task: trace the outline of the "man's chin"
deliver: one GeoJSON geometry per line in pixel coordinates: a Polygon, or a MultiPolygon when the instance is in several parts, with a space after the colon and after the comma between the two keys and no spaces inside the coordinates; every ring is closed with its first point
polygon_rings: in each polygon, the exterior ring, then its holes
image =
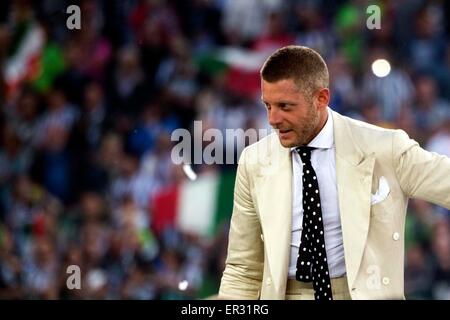
{"type": "Polygon", "coordinates": [[[284,147],[287,148],[291,148],[297,146],[298,144],[294,143],[296,142],[290,139],[283,139],[279,137],[280,144],[284,147]]]}

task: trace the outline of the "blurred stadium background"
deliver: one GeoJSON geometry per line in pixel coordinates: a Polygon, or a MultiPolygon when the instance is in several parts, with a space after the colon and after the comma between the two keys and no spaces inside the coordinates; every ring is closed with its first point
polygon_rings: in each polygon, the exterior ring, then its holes
{"type": "MultiPolygon", "coordinates": [[[[228,223],[232,208],[232,195],[236,167],[232,165],[193,165],[198,177],[194,182],[188,179],[180,166],[172,164],[170,133],[177,128],[192,130],[193,120],[202,120],[203,128],[267,128],[264,109],[260,102],[258,70],[265,57],[276,48],[289,44],[299,44],[316,48],[326,59],[331,73],[332,108],[341,113],[385,127],[403,129],[426,149],[450,156],[450,2],[442,0],[361,1],[227,0],[140,0],[32,1],[0,1],[0,102],[0,299],[181,299],[204,298],[217,292],[226,254],[228,223]],[[66,267],[79,264],[82,272],[82,290],[68,290],[66,267]],[[66,7],[75,3],[81,7],[81,30],[68,30],[66,7]],[[381,30],[368,30],[366,9],[372,3],[381,7],[381,30]],[[380,79],[372,73],[371,64],[376,58],[386,58],[392,66],[389,75],[380,79]]],[[[406,297],[410,299],[450,299],[450,231],[448,210],[413,199],[409,205],[406,228],[405,281],[406,297]]],[[[237,156],[239,152],[232,141],[225,141],[224,148],[237,156]]]]}

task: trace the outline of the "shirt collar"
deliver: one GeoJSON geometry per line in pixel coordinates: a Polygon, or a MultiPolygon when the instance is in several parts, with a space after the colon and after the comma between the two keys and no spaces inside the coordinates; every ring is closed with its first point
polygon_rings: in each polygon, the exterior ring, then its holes
{"type": "MultiPolygon", "coordinates": [[[[334,139],[333,126],[332,116],[329,108],[327,106],[328,117],[326,122],[324,126],[321,130],[316,136],[307,146],[308,146],[321,149],[328,149],[332,147],[334,143],[334,139]]],[[[295,151],[296,147],[292,147],[290,151],[295,151]]]]}

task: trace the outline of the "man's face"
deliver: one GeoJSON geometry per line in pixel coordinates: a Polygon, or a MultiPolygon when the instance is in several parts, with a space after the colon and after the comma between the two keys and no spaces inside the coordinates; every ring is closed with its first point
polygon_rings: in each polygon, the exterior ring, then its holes
{"type": "Polygon", "coordinates": [[[314,98],[308,99],[302,94],[292,79],[287,79],[271,83],[262,80],[262,100],[267,108],[269,124],[275,129],[278,129],[278,133],[280,142],[283,146],[288,148],[308,144],[320,130],[321,114],[325,110],[324,106],[316,102],[314,98]]]}

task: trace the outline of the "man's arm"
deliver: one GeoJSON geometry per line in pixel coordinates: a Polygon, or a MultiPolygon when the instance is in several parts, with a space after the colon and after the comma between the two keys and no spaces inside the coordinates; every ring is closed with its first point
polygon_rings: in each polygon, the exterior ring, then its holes
{"type": "Polygon", "coordinates": [[[397,130],[394,136],[392,145],[394,158],[393,159],[396,172],[398,178],[401,186],[406,195],[412,198],[418,198],[450,209],[450,158],[436,153],[426,151],[419,146],[417,142],[409,138],[407,134],[401,130],[397,130]]]}
{"type": "Polygon", "coordinates": [[[234,194],[234,204],[230,227],[227,259],[225,268],[221,282],[219,293],[220,298],[231,299],[258,299],[261,285],[263,269],[264,253],[261,238],[261,228],[259,218],[254,208],[251,196],[247,169],[245,159],[245,155],[246,149],[243,150],[237,171],[234,194]]]}

